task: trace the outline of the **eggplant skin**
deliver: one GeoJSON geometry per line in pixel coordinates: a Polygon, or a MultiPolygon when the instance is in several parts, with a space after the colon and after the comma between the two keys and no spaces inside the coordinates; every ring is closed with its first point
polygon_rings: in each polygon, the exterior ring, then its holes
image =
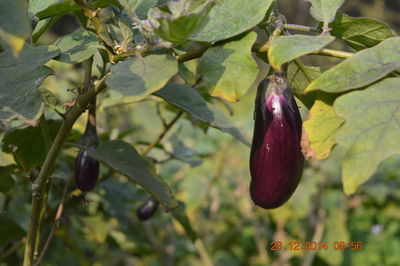
{"type": "Polygon", "coordinates": [[[88,155],[88,153],[85,149],[84,151],[80,151],[75,161],[75,166],[74,175],[75,181],[77,186],[81,191],[86,192],[94,188],[96,184],[99,174],[99,162],[88,155]]]}
{"type": "Polygon", "coordinates": [[[139,207],[136,212],[137,217],[142,221],[143,221],[147,220],[153,216],[157,209],[159,204],[159,201],[152,197],[151,197],[148,199],[140,206],[139,207]]]}
{"type": "Polygon", "coordinates": [[[288,200],[295,190],[300,180],[303,171],[304,161],[300,146],[302,122],[297,105],[290,91],[287,87],[287,83],[282,76],[271,76],[260,84],[257,95],[255,107],[255,122],[251,152],[250,157],[250,170],[251,176],[250,191],[251,197],[255,204],[265,209],[269,209],[276,208],[284,204],[288,200]]]}

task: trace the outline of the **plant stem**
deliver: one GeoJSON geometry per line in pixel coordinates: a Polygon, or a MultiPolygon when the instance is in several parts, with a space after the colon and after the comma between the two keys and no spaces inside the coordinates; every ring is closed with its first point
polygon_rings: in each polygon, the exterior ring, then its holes
{"type": "Polygon", "coordinates": [[[181,111],[177,113],[173,120],[164,127],[164,129],[155,141],[150,144],[142,153],[143,156],[149,153],[164,137],[172,127],[178,120],[182,115],[183,113],[183,111],[181,111]]]}
{"type": "Polygon", "coordinates": [[[19,241],[13,244],[6,250],[2,253],[0,255],[0,262],[1,262],[14,252],[19,248],[22,243],[23,242],[19,241]]]}
{"type": "Polygon", "coordinates": [[[284,24],[283,26],[285,29],[294,30],[309,32],[320,32],[322,31],[315,27],[303,26],[305,25],[288,24],[284,24]]]}
{"type": "Polygon", "coordinates": [[[38,222],[41,208],[40,204],[45,188],[45,186],[51,174],[57,157],[61,149],[62,145],[67,137],[75,122],[86,109],[88,105],[98,93],[105,88],[105,81],[109,74],[108,74],[98,81],[96,85],[83,94],[78,96],[75,104],[66,112],[65,117],[45,159],[44,163],[40,171],[38,178],[33,186],[32,199],[32,203],[27,239],[24,256],[24,266],[31,266],[33,263],[35,244],[35,238],[38,227],[38,222]]]}
{"type": "Polygon", "coordinates": [[[54,219],[54,223],[44,246],[38,258],[35,262],[35,265],[40,265],[45,255],[54,236],[54,234],[56,230],[59,226],[62,214],[64,209],[64,205],[68,194],[68,190],[69,184],[72,178],[72,176],[71,175],[68,179],[64,189],[63,194],[58,207],[56,215],[54,219]]]}
{"type": "Polygon", "coordinates": [[[312,54],[317,55],[322,55],[334,57],[344,59],[346,59],[354,55],[354,53],[346,52],[338,50],[328,49],[321,49],[317,51],[312,53],[312,54]]]}

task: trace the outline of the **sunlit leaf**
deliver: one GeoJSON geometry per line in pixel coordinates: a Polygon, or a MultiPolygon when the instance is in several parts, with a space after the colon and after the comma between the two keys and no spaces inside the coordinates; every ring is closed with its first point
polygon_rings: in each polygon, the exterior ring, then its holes
{"type": "Polygon", "coordinates": [[[324,93],[318,93],[315,101],[306,119],[303,123],[303,128],[301,145],[303,154],[308,158],[312,157],[320,160],[328,157],[332,148],[336,144],[335,135],[339,127],[345,120],[337,116],[333,107],[334,96],[324,93]]]}
{"type": "Polygon", "coordinates": [[[334,105],[337,115],[344,118],[346,122],[339,130],[336,138],[338,143],[346,148],[348,152],[343,163],[342,175],[344,190],[347,194],[351,194],[355,192],[357,188],[372,176],[381,162],[391,156],[400,154],[400,136],[398,133],[400,129],[400,78],[387,78],[363,90],[349,93],[338,98],[334,105]]]}
{"type": "Polygon", "coordinates": [[[210,91],[211,95],[225,99],[234,102],[238,101],[250,88],[257,77],[258,69],[257,64],[251,55],[251,49],[256,39],[256,33],[251,32],[241,38],[241,39],[229,42],[222,45],[212,47],[207,50],[200,59],[198,67],[198,72],[202,77],[204,84],[210,91]]]}
{"type": "Polygon", "coordinates": [[[372,83],[400,67],[400,37],[392,37],[371,48],[362,50],[346,60],[324,72],[306,88],[306,92],[318,90],[334,93],[342,92],[362,87],[372,83]]]}
{"type": "Polygon", "coordinates": [[[335,36],[343,40],[353,48],[359,50],[371,47],[376,45],[386,39],[395,36],[388,25],[380,21],[373,19],[369,18],[357,17],[351,17],[343,13],[338,13],[335,19],[329,26],[331,29],[330,33],[335,36]]]}
{"type": "Polygon", "coordinates": [[[130,96],[130,101],[138,101],[144,98],[148,95],[162,88],[168,81],[171,77],[178,73],[178,63],[173,57],[166,55],[161,55],[153,54],[155,55],[150,55],[143,58],[133,58],[119,63],[111,68],[112,75],[108,78],[106,82],[109,87],[127,96],[130,96]]]}
{"type": "Polygon", "coordinates": [[[288,62],[301,56],[311,53],[320,49],[332,42],[335,38],[331,36],[323,36],[293,35],[291,36],[281,36],[272,41],[271,46],[268,51],[268,56],[271,66],[280,71],[283,64],[288,62]]]}
{"type": "Polygon", "coordinates": [[[328,23],[332,21],[335,17],[337,11],[342,4],[343,4],[344,0],[306,0],[309,1],[312,5],[310,9],[310,13],[313,17],[319,21],[323,22],[326,27],[328,26],[328,23]]]}
{"type": "Polygon", "coordinates": [[[191,40],[208,42],[212,43],[235,36],[255,26],[262,21],[268,9],[273,1],[271,0],[256,0],[248,1],[244,4],[243,0],[219,0],[217,5],[214,6],[209,13],[205,21],[198,32],[192,35],[191,40]]]}

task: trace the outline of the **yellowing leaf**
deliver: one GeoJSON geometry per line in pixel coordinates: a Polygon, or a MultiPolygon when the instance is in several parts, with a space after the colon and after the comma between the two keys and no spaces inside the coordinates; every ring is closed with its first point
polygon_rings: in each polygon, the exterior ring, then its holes
{"type": "Polygon", "coordinates": [[[336,143],[335,135],[339,127],[345,120],[337,116],[333,107],[333,97],[327,94],[318,93],[316,100],[303,124],[303,129],[301,145],[303,154],[308,158],[312,157],[319,160],[326,159],[329,155],[331,150],[336,143]]]}

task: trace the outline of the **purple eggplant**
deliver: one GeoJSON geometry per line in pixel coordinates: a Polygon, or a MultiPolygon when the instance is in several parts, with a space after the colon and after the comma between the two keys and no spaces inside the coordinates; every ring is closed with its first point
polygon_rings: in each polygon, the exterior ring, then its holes
{"type": "Polygon", "coordinates": [[[86,192],[94,188],[98,178],[99,174],[99,162],[94,159],[88,155],[88,153],[85,149],[84,151],[80,151],[76,159],[75,164],[75,168],[74,172],[76,185],[81,191],[86,192]]]}
{"type": "Polygon", "coordinates": [[[251,197],[255,204],[266,209],[277,208],[286,202],[294,192],[300,180],[302,174],[304,163],[304,158],[302,154],[300,145],[302,121],[295,100],[287,86],[286,80],[281,75],[272,75],[261,83],[258,89],[255,106],[255,123],[250,158],[250,169],[251,177],[250,191],[251,197]]]}
{"type": "MultiPolygon", "coordinates": [[[[99,174],[99,162],[89,156],[87,150],[83,150],[79,152],[75,162],[74,176],[75,180],[77,186],[81,191],[86,192],[94,188],[96,184],[99,174]]],[[[85,131],[80,140],[80,145],[87,147],[92,148],[96,147],[99,142],[99,140],[96,129],[95,100],[91,104],[89,111],[88,119],[85,131]]]]}
{"type": "Polygon", "coordinates": [[[142,221],[149,220],[147,219],[151,218],[156,211],[158,207],[159,203],[159,201],[152,197],[150,197],[140,206],[139,207],[136,212],[138,218],[142,221]]]}

